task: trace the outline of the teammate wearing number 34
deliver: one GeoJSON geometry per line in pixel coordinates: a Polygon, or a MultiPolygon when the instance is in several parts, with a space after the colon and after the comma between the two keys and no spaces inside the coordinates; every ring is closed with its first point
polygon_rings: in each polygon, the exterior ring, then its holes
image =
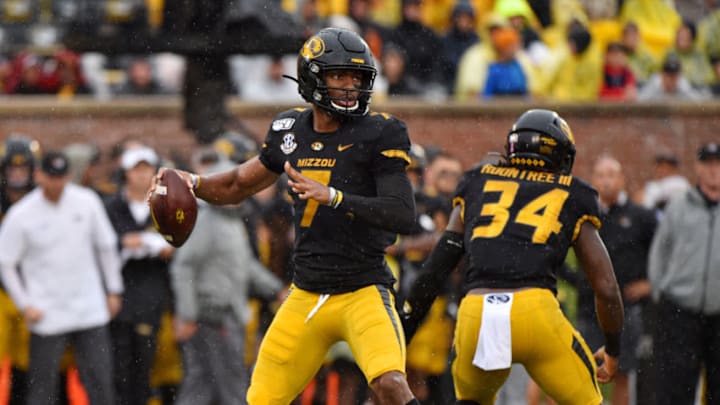
{"type": "Polygon", "coordinates": [[[597,193],[587,184],[571,175],[575,154],[574,138],[568,125],[557,113],[547,110],[529,110],[520,116],[506,137],[506,162],[482,165],[467,172],[458,187],[448,227],[426,262],[409,294],[403,321],[407,336],[411,337],[430,306],[444,280],[463,255],[467,255],[466,294],[460,304],[455,334],[456,357],[453,363],[452,372],[458,404],[493,404],[498,390],[509,375],[511,363],[521,363],[545,392],[561,405],[598,405],[603,402],[597,382],[610,382],[616,370],[623,316],[622,303],[610,260],[597,231],[600,226],[597,193]],[[606,338],[606,344],[593,356],[582,338],[563,315],[556,299],[556,272],[563,263],[570,246],[573,246],[595,292],[598,317],[606,338]]]}
{"type": "Polygon", "coordinates": [[[289,294],[278,311],[262,342],[247,395],[249,405],[287,405],[297,396],[320,368],[330,347],[338,341],[347,341],[359,366],[380,403],[398,405],[417,404],[405,380],[405,339],[391,289],[394,279],[384,259],[385,248],[394,241],[396,233],[409,233],[414,225],[415,209],[411,186],[405,172],[410,144],[405,124],[389,115],[368,111],[376,69],[368,46],[358,35],[347,30],[328,27],[306,41],[298,56],[298,91],[311,105],[311,109],[295,109],[279,114],[271,124],[260,155],[227,172],[201,178],[193,174],[181,172],[198,197],[215,204],[237,203],[275,182],[280,174],[287,173],[294,203],[295,241],[293,260],[294,279],[289,294]]]}

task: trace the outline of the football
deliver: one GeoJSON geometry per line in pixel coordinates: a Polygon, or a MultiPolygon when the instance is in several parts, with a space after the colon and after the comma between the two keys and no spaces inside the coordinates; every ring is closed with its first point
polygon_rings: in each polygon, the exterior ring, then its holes
{"type": "Polygon", "coordinates": [[[150,198],[150,209],[153,223],[158,232],[174,247],[180,247],[188,238],[193,230],[197,215],[197,204],[196,197],[189,188],[185,180],[174,170],[165,170],[158,185],[150,198]]]}

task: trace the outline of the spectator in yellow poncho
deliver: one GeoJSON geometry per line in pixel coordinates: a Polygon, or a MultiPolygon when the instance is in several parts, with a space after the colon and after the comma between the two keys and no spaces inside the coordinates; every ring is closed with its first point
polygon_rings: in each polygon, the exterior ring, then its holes
{"type": "Polygon", "coordinates": [[[548,98],[558,101],[593,101],[597,99],[603,76],[603,50],[598,49],[597,45],[593,43],[591,34],[580,22],[575,22],[570,25],[567,35],[567,48],[559,52],[557,58],[553,58],[557,63],[546,72],[542,89],[548,98]]]}
{"type": "Polygon", "coordinates": [[[623,5],[620,14],[620,22],[625,23],[629,21],[633,21],[638,25],[642,40],[648,47],[656,58],[661,59],[668,49],[672,48],[676,32],[681,23],[681,19],[679,15],[673,7],[662,0],[626,0],[623,5]]]}
{"type": "Polygon", "coordinates": [[[627,22],[623,28],[621,42],[625,48],[628,59],[628,64],[633,72],[638,85],[643,85],[649,79],[651,75],[658,71],[660,63],[640,40],[640,36],[639,27],[633,22],[627,22]]]}

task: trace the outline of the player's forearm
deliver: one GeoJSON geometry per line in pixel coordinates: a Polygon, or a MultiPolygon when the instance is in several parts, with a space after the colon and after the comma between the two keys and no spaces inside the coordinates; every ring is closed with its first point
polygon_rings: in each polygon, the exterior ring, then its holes
{"type": "Polygon", "coordinates": [[[418,251],[424,253],[430,253],[442,235],[438,232],[427,232],[418,235],[408,236],[404,236],[402,237],[398,246],[398,252],[403,253],[409,250],[418,251]]]}
{"type": "Polygon", "coordinates": [[[404,171],[388,173],[376,179],[377,185],[377,196],[372,197],[349,194],[344,194],[339,207],[352,213],[356,218],[364,221],[369,224],[386,230],[403,234],[409,234],[415,227],[415,203],[411,186],[404,171]]]}
{"type": "Polygon", "coordinates": [[[599,322],[606,339],[606,353],[616,357],[619,353],[619,340],[624,320],[624,312],[621,294],[616,280],[611,262],[606,249],[595,228],[586,222],[582,227],[575,248],[579,260],[595,293],[596,309],[599,322]]]}
{"type": "Polygon", "coordinates": [[[603,266],[610,266],[607,270],[601,271],[599,276],[590,279],[595,295],[596,311],[600,325],[606,336],[617,334],[621,333],[624,319],[624,311],[622,297],[611,266],[608,259],[608,264],[597,264],[603,266]]]}
{"type": "Polygon", "coordinates": [[[207,176],[202,176],[195,188],[195,195],[200,198],[213,204],[221,205],[228,204],[239,203],[250,195],[249,189],[242,187],[240,179],[238,179],[237,168],[229,172],[218,173],[207,176]]]}
{"type": "Polygon", "coordinates": [[[235,204],[242,202],[246,198],[267,187],[277,179],[277,175],[267,169],[256,157],[228,171],[200,177],[195,187],[195,196],[216,205],[235,204]]]}
{"type": "Polygon", "coordinates": [[[617,297],[609,299],[596,294],[596,310],[599,322],[605,338],[605,352],[614,357],[618,357],[621,349],[621,333],[624,320],[624,311],[622,301],[618,292],[617,297]]]}
{"type": "Polygon", "coordinates": [[[413,229],[415,218],[415,208],[414,201],[408,201],[398,196],[374,197],[368,197],[356,195],[344,194],[342,203],[340,207],[352,213],[356,218],[376,227],[402,234],[407,234],[413,229]]]}
{"type": "MultiPolygon", "coordinates": [[[[423,265],[414,283],[406,300],[411,309],[406,315],[407,319],[413,322],[405,324],[416,328],[426,315],[433,303],[445,284],[450,273],[457,265],[464,255],[463,234],[461,233],[447,231],[442,236],[423,265]]],[[[415,329],[406,331],[406,338],[411,338],[415,329]]]]}
{"type": "Polygon", "coordinates": [[[440,291],[440,285],[445,283],[450,273],[458,264],[462,258],[465,252],[463,243],[463,234],[447,231],[442,236],[423,265],[420,276],[414,285],[418,291],[418,296],[429,295],[433,290],[440,291]],[[429,285],[432,283],[436,285],[429,285]]]}

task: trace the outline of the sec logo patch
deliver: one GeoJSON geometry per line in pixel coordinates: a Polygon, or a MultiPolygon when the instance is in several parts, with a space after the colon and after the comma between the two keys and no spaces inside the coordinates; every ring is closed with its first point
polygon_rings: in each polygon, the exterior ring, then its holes
{"type": "Polygon", "coordinates": [[[295,137],[293,133],[288,133],[283,136],[283,141],[280,147],[283,153],[287,155],[291,154],[297,147],[297,143],[295,141],[295,137]]]}

